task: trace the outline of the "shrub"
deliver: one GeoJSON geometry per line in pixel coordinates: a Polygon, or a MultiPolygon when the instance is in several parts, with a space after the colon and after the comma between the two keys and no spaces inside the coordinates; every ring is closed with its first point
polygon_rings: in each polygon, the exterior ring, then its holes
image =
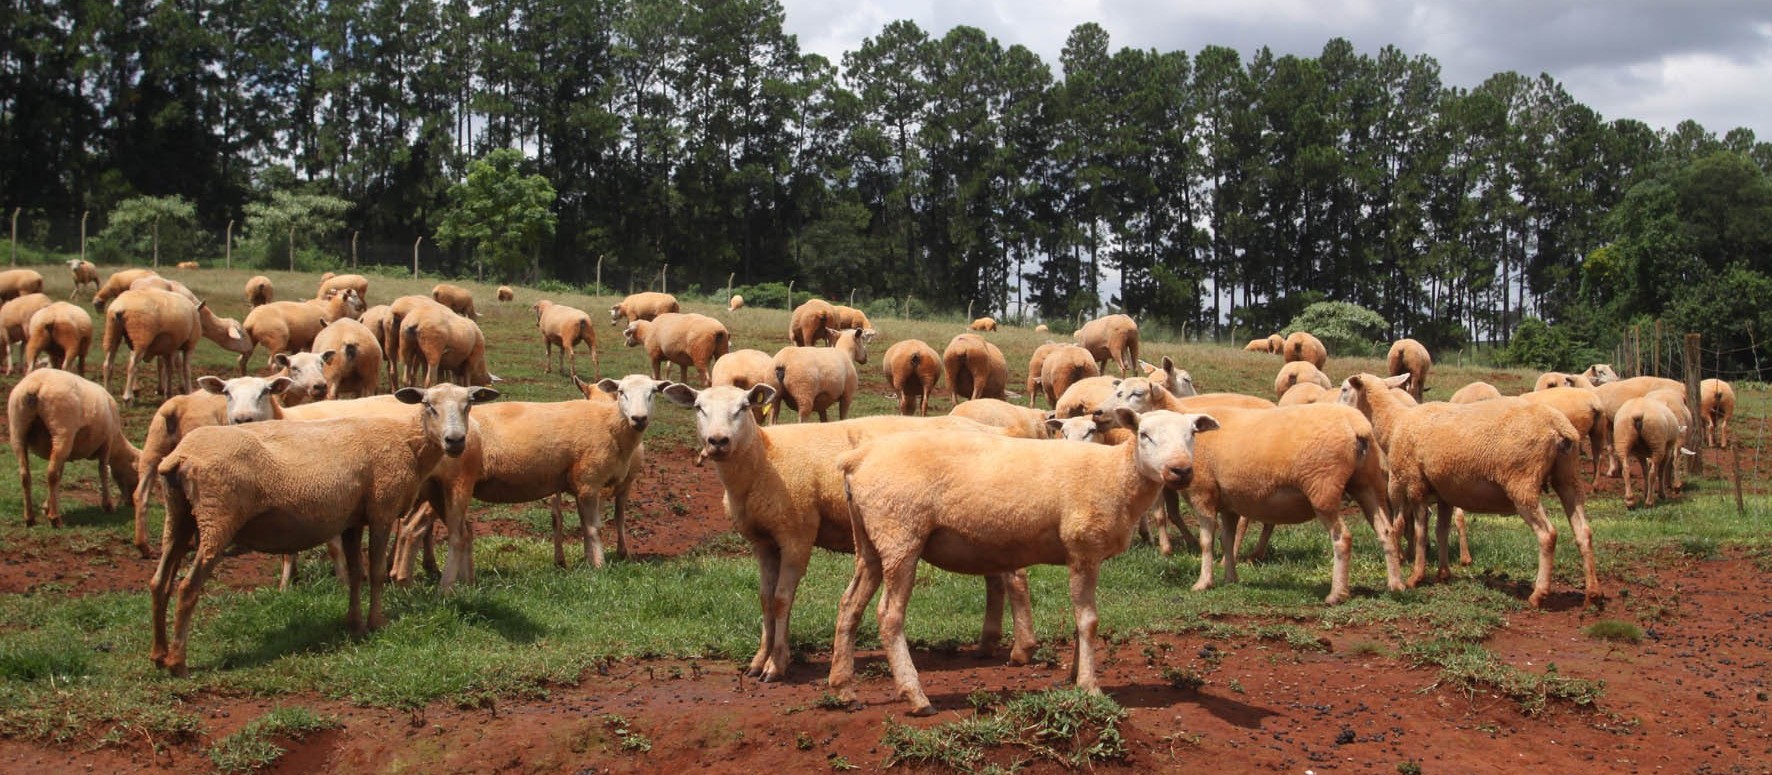
{"type": "Polygon", "coordinates": [[[1564,370],[1571,362],[1569,358],[1570,343],[1562,331],[1549,325],[1537,318],[1525,318],[1516,329],[1504,355],[1508,365],[1542,370],[1564,370]]]}
{"type": "Polygon", "coordinates": [[[1284,335],[1296,331],[1307,331],[1323,341],[1331,352],[1344,355],[1361,354],[1372,354],[1380,341],[1384,339],[1388,323],[1380,316],[1371,310],[1346,302],[1325,301],[1312,304],[1301,312],[1280,332],[1284,335]]]}

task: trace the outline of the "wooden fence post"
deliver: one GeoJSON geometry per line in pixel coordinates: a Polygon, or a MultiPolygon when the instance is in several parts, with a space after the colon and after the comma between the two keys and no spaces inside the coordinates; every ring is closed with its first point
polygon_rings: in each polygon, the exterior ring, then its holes
{"type": "Polygon", "coordinates": [[[80,257],[83,262],[87,257],[87,220],[91,210],[87,210],[82,213],[81,224],[80,249],[80,257]]]}
{"type": "Polygon", "coordinates": [[[604,258],[604,255],[600,254],[597,261],[595,278],[596,288],[596,293],[600,295],[603,293],[603,289],[601,281],[601,269],[604,258]]]}
{"type": "Polygon", "coordinates": [[[413,277],[415,280],[419,278],[419,252],[423,237],[419,236],[415,240],[413,248],[413,277]]]}
{"type": "Polygon", "coordinates": [[[1663,337],[1662,320],[1658,318],[1655,322],[1654,329],[1654,339],[1652,343],[1653,352],[1652,361],[1652,372],[1653,376],[1662,377],[1661,362],[1661,348],[1663,337]]]}
{"type": "Polygon", "coordinates": [[[360,230],[354,230],[351,243],[352,260],[351,265],[353,269],[358,268],[358,239],[360,235],[360,230]]]}
{"type": "Polygon", "coordinates": [[[15,207],[11,219],[11,265],[16,267],[17,259],[17,247],[18,243],[17,234],[17,225],[19,216],[23,207],[15,207]]]}
{"type": "Polygon", "coordinates": [[[158,224],[159,218],[157,215],[152,223],[151,231],[152,235],[152,265],[157,268],[159,264],[158,239],[158,224]]]}
{"type": "Polygon", "coordinates": [[[795,281],[791,280],[790,281],[787,288],[787,295],[786,304],[787,308],[790,312],[794,309],[794,305],[792,303],[792,294],[795,281]]]}
{"type": "MultiPolygon", "coordinates": [[[[1701,408],[1701,335],[1697,333],[1686,333],[1684,343],[1684,380],[1686,384],[1688,407],[1701,408]]],[[[1694,421],[1687,430],[1684,446],[1699,453],[1691,456],[1690,475],[1697,476],[1703,472],[1703,437],[1702,422],[1694,421]]]]}
{"type": "Polygon", "coordinates": [[[226,227],[224,239],[225,261],[225,267],[231,269],[231,253],[232,241],[231,234],[235,221],[231,218],[226,227]]]}

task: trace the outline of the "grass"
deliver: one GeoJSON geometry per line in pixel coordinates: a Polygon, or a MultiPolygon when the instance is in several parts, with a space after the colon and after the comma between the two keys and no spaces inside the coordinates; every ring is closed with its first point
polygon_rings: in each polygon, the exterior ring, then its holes
{"type": "Polygon", "coordinates": [[[227,773],[246,773],[272,766],[287,750],[276,742],[277,738],[300,740],[314,733],[338,727],[339,723],[335,719],[319,715],[302,707],[279,707],[252,721],[239,731],[222,739],[208,748],[207,755],[220,771],[227,773]]]}
{"type": "Polygon", "coordinates": [[[882,742],[891,752],[888,764],[936,765],[966,773],[1002,769],[1000,765],[987,763],[994,749],[1011,748],[1017,758],[1007,769],[1013,770],[1025,763],[1021,757],[1053,761],[1071,769],[1092,767],[1095,763],[1122,759],[1128,752],[1117,725],[1125,718],[1125,711],[1110,698],[1067,688],[1019,695],[994,712],[977,709],[971,717],[923,729],[888,719],[882,742]]]}
{"type": "MultiPolygon", "coordinates": [[[[756,569],[743,540],[725,532],[682,556],[559,571],[544,539],[483,535],[477,548],[478,582],[443,598],[428,584],[389,592],[389,627],[358,640],[343,628],[344,596],[318,558],[304,562],[304,583],[286,594],[268,586],[238,592],[212,583],[198,608],[190,645],[191,679],[173,680],[156,672],[148,660],[147,595],[140,589],[70,596],[66,580],[0,595],[0,736],[64,744],[177,744],[201,738],[205,724],[186,701],[206,693],[284,698],[307,693],[373,707],[419,709],[436,702],[466,706],[542,696],[615,659],[662,657],[713,660],[746,659],[756,647],[756,569]]],[[[1185,550],[1167,559],[1141,543],[1103,567],[1099,605],[1104,639],[1122,644],[1144,633],[1192,633],[1232,650],[1263,639],[1299,653],[1321,650],[1325,632],[1357,630],[1363,656],[1395,655],[1438,670],[1439,682],[1469,691],[1502,691],[1533,713],[1552,702],[1593,703],[1603,688],[1577,677],[1517,671],[1480,646],[1523,607],[1509,588],[1532,578],[1537,546],[1517,517],[1476,516],[1471,519],[1475,565],[1452,581],[1397,594],[1383,592],[1383,566],[1370,531],[1352,521],[1354,600],[1330,610],[1320,603],[1329,583],[1329,544],[1322,530],[1310,525],[1277,531],[1272,561],[1242,566],[1242,582],[1192,594],[1199,561],[1185,550]]],[[[1650,509],[1627,511],[1613,498],[1591,503],[1603,575],[1636,579],[1644,566],[1743,551],[1772,568],[1772,544],[1761,527],[1769,499],[1755,496],[1745,519],[1705,479],[1696,493],[1650,509]]],[[[117,572],[105,552],[128,544],[130,518],[85,504],[94,482],[92,463],[74,462],[65,480],[85,491],[65,499],[68,527],[58,531],[0,523],[0,548],[19,561],[59,560],[82,551],[75,564],[101,577],[117,572]]],[[[503,400],[555,401],[579,395],[561,375],[544,374],[530,304],[545,294],[522,287],[511,304],[492,302],[492,286],[468,283],[476,292],[503,400]]],[[[984,609],[979,580],[926,570],[906,619],[914,647],[947,651],[975,642],[984,609]]],[[[1225,347],[1146,341],[1141,354],[1149,361],[1175,355],[1204,389],[1268,393],[1275,360],[1225,347]]],[[[789,639],[798,655],[827,650],[838,598],[851,570],[851,559],[818,551],[801,588],[789,639]]],[[[1064,569],[1042,566],[1031,573],[1040,661],[1060,665],[1072,627],[1064,569]]],[[[772,351],[782,343],[788,312],[691,303],[688,309],[717,316],[733,328],[735,345],[772,351]]],[[[601,322],[614,297],[550,292],[547,297],[588,310],[597,321],[604,376],[649,370],[640,351],[621,347],[617,329],[601,322]]],[[[190,284],[225,316],[244,316],[240,287],[255,270],[167,270],[163,273],[190,284]]],[[[682,455],[695,442],[691,415],[660,402],[647,436],[655,456],[682,455]]],[[[899,320],[874,317],[883,334],[875,356],[898,338],[921,337],[938,348],[964,327],[959,319],[899,320]]],[[[1517,391],[1535,376],[1526,372],[1450,365],[1436,368],[1431,396],[1477,378],[1517,391]]],[[[892,411],[877,361],[865,367],[855,415],[892,411]]],[[[992,337],[1009,357],[1013,375],[1045,334],[1009,327],[992,337]]],[[[415,280],[376,275],[371,278],[371,301],[428,291],[438,278],[415,280]]],[[[1565,537],[1557,549],[1556,590],[1577,589],[1581,579],[1574,544],[1565,537]]],[[[545,505],[489,509],[533,532],[549,524],[545,505]]],[[[208,343],[197,349],[194,373],[227,375],[232,358],[208,343]]],[[[1766,394],[1743,390],[1736,424],[1744,429],[1770,409],[1766,394]]],[[[272,271],[280,299],[305,296],[316,277],[272,271]]],[[[979,703],[979,736],[1023,696],[979,703]]],[[[23,503],[16,479],[0,479],[0,514],[17,515],[23,503]]],[[[1335,358],[1328,369],[1335,374],[1383,369],[1375,358],[1335,358]]],[[[125,408],[126,432],[142,439],[152,407],[125,408]]],[[[66,296],[69,279],[61,265],[41,266],[53,296],[66,296]]],[[[1189,667],[1163,677],[1183,687],[1205,679],[1189,667]]],[[[863,649],[878,644],[870,619],[861,632],[863,649]]],[[[243,740],[237,747],[242,762],[263,747],[243,740]]],[[[1225,651],[1214,649],[1200,669],[1208,673],[1225,651]]],[[[32,462],[41,500],[43,461],[32,462]]],[[[157,538],[160,508],[153,507],[150,528],[157,538]]]]}
{"type": "Polygon", "coordinates": [[[1642,628],[1633,623],[1612,619],[1603,619],[1590,624],[1583,630],[1584,634],[1591,638],[1635,644],[1640,643],[1644,636],[1642,628]]]}

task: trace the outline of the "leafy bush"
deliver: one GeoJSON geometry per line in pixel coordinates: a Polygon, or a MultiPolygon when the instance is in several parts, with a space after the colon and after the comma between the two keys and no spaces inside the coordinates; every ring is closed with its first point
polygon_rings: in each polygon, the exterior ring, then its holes
{"type": "Polygon", "coordinates": [[[194,258],[204,241],[204,235],[197,230],[195,205],[182,197],[143,197],[122,200],[110,214],[105,228],[97,234],[92,244],[92,258],[101,263],[146,264],[153,258],[157,239],[159,258],[169,264],[194,258]]]}
{"type": "Polygon", "coordinates": [[[1339,355],[1372,354],[1379,342],[1383,341],[1388,324],[1381,316],[1371,310],[1346,302],[1325,301],[1312,304],[1301,312],[1280,332],[1284,335],[1296,331],[1307,331],[1323,341],[1330,351],[1339,355]]]}
{"type": "MultiPolygon", "coordinates": [[[[775,309],[788,309],[788,286],[778,282],[766,282],[753,285],[734,285],[731,293],[743,296],[746,306],[775,309]]],[[[813,296],[801,289],[795,293],[801,302],[813,296]]],[[[710,300],[716,303],[725,303],[728,299],[720,295],[710,300]]],[[[723,288],[719,293],[725,293],[723,288]]]]}
{"type": "Polygon", "coordinates": [[[1265,303],[1234,308],[1230,313],[1229,322],[1236,331],[1249,331],[1248,338],[1264,337],[1281,329],[1305,309],[1313,304],[1323,301],[1324,295],[1317,291],[1308,291],[1270,300],[1265,303]]]}
{"type": "Polygon", "coordinates": [[[1504,355],[1508,365],[1541,370],[1566,370],[1574,365],[1569,340],[1562,331],[1536,318],[1525,318],[1517,327],[1504,355]]]}

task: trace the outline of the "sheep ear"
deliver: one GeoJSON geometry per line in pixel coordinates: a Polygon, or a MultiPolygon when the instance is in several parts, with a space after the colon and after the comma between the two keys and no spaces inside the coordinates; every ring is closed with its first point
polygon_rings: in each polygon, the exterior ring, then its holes
{"type": "Polygon", "coordinates": [[[197,379],[199,387],[208,392],[218,394],[224,394],[226,390],[225,382],[218,377],[205,375],[197,379]]]}
{"type": "Polygon", "coordinates": [[[1118,407],[1113,410],[1113,419],[1118,426],[1134,431],[1138,429],[1140,422],[1140,417],[1138,413],[1126,407],[1118,407]]]}
{"type": "Polygon", "coordinates": [[[1117,378],[1111,381],[1110,385],[1117,388],[1122,382],[1122,379],[1117,378]]]}
{"type": "Polygon", "coordinates": [[[760,406],[770,404],[776,399],[777,391],[773,386],[766,384],[759,384],[752,387],[747,394],[747,400],[751,406],[760,406]]]}
{"type": "Polygon", "coordinates": [[[425,395],[424,391],[414,387],[406,387],[400,389],[394,393],[394,397],[403,404],[416,404],[421,403],[424,399],[425,395]]]}
{"type": "Polygon", "coordinates": [[[1221,427],[1218,421],[1210,415],[1201,414],[1192,416],[1192,429],[1195,434],[1216,430],[1221,427]]]}
{"type": "Polygon", "coordinates": [[[1057,414],[1056,411],[1047,411],[1043,413],[1042,420],[1050,421],[1057,418],[1057,414]]]}
{"type": "Polygon", "coordinates": [[[267,382],[266,392],[271,395],[279,395],[289,390],[293,384],[293,380],[288,377],[277,377],[267,382]]]}
{"type": "Polygon", "coordinates": [[[1387,387],[1396,388],[1404,388],[1410,380],[1412,375],[1408,373],[1405,373],[1385,379],[1384,381],[1387,387]]]}
{"type": "Polygon", "coordinates": [[[1172,357],[1167,355],[1162,358],[1161,363],[1163,370],[1172,374],[1176,373],[1176,365],[1172,357]]]}
{"type": "Polygon", "coordinates": [[[1138,367],[1148,376],[1152,374],[1157,370],[1156,366],[1141,359],[1137,361],[1138,367]]]}
{"type": "Polygon", "coordinates": [[[487,387],[478,387],[471,390],[469,394],[469,400],[471,404],[477,404],[490,402],[499,398],[501,394],[498,390],[487,387]]]}
{"type": "Polygon", "coordinates": [[[679,383],[669,383],[660,391],[669,401],[683,408],[693,408],[700,392],[690,385],[679,383]]]}
{"type": "Polygon", "coordinates": [[[1064,421],[1048,416],[1043,422],[1049,433],[1056,433],[1060,431],[1064,425],[1064,421]]]}
{"type": "Polygon", "coordinates": [[[322,364],[330,364],[338,355],[338,351],[334,349],[330,349],[321,353],[320,357],[322,364]]]}
{"type": "Polygon", "coordinates": [[[272,359],[272,364],[277,367],[286,368],[290,368],[290,360],[287,354],[283,353],[276,353],[272,359]]]}
{"type": "MultiPolygon", "coordinates": [[[[620,389],[620,383],[611,378],[603,378],[593,385],[595,388],[611,395],[619,393],[620,389]]],[[[583,387],[584,383],[575,376],[575,382],[583,387]]]]}

